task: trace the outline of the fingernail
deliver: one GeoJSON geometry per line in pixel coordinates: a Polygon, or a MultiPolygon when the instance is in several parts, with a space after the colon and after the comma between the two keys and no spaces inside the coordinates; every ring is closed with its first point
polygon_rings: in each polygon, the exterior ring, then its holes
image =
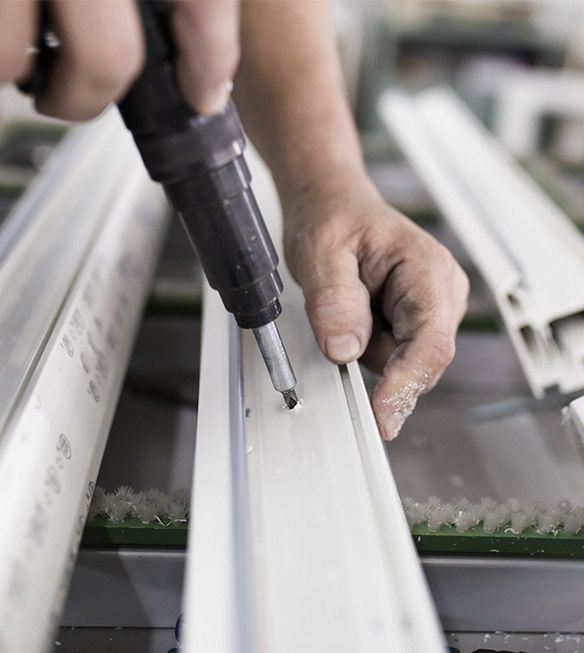
{"type": "Polygon", "coordinates": [[[218,86],[211,92],[209,92],[205,100],[205,104],[200,111],[206,115],[213,115],[222,111],[225,107],[229,100],[232,87],[232,81],[218,86]]]}
{"type": "Polygon", "coordinates": [[[325,344],[327,355],[336,362],[341,363],[345,363],[355,359],[360,352],[361,346],[357,337],[351,334],[350,335],[332,336],[326,339],[325,344]]]}

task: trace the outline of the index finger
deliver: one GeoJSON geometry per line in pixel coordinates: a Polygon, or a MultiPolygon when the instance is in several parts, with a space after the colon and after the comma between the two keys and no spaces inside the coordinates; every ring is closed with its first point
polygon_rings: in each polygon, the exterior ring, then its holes
{"type": "Polygon", "coordinates": [[[390,323],[395,347],[386,364],[373,397],[373,406],[382,437],[388,441],[397,436],[404,422],[414,409],[420,395],[432,389],[454,357],[457,328],[466,311],[469,286],[467,277],[446,249],[427,239],[419,237],[415,251],[416,257],[406,258],[392,270],[382,292],[382,310],[386,320],[390,323]]]}
{"type": "Polygon", "coordinates": [[[210,116],[224,107],[229,97],[229,83],[233,79],[239,59],[239,0],[175,0],[172,18],[172,25],[179,52],[177,62],[177,76],[185,97],[194,110],[210,116]]]}
{"type": "Polygon", "coordinates": [[[424,270],[404,269],[395,271],[396,277],[386,287],[383,294],[383,312],[392,325],[395,348],[389,357],[373,397],[373,405],[382,437],[388,441],[397,436],[403,424],[415,408],[418,398],[433,387],[454,357],[456,331],[466,309],[466,292],[463,287],[464,275],[455,274],[447,275],[441,280],[434,274],[423,274],[424,270]]]}
{"type": "Polygon", "coordinates": [[[387,440],[395,438],[406,420],[412,413],[420,396],[432,389],[454,357],[456,326],[447,331],[438,326],[429,325],[419,330],[412,339],[398,345],[390,356],[373,396],[373,405],[382,437],[387,440]]]}

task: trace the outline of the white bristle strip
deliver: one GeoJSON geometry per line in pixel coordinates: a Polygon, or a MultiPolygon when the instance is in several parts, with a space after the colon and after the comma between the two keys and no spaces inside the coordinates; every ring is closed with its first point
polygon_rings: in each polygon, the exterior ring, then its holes
{"type": "Polygon", "coordinates": [[[169,495],[155,488],[144,491],[136,491],[127,486],[122,486],[113,492],[107,492],[101,487],[96,487],[88,517],[89,523],[97,516],[108,517],[113,523],[120,523],[129,517],[137,518],[145,524],[155,522],[165,524],[188,521],[190,507],[190,491],[186,488],[179,488],[173,493],[169,495]]]}
{"type": "MultiPolygon", "coordinates": [[[[541,534],[552,534],[562,533],[576,535],[584,530],[584,506],[577,506],[566,500],[560,501],[557,505],[527,504],[515,499],[500,503],[491,498],[485,497],[475,504],[463,496],[444,503],[438,496],[432,496],[425,502],[419,502],[407,496],[402,502],[410,529],[423,523],[431,530],[436,531],[445,526],[455,527],[459,532],[465,532],[480,524],[487,534],[506,531],[520,534],[532,526],[541,534]]],[[[101,487],[96,487],[89,513],[88,522],[99,516],[105,516],[115,523],[120,523],[130,516],[139,519],[145,524],[154,522],[165,523],[187,522],[190,509],[190,493],[188,488],[179,488],[171,495],[154,488],[144,491],[136,491],[127,486],[122,486],[113,492],[108,493],[101,487]]]]}
{"type": "Polygon", "coordinates": [[[455,527],[458,532],[465,532],[480,524],[486,533],[493,533],[505,531],[520,534],[530,527],[534,527],[538,533],[554,535],[560,533],[575,535],[581,532],[584,527],[584,506],[576,506],[567,500],[560,501],[557,505],[527,504],[515,499],[500,503],[491,498],[482,498],[477,504],[464,497],[460,497],[445,503],[436,496],[432,496],[425,502],[419,502],[409,497],[404,499],[403,505],[407,520],[411,528],[424,523],[430,530],[437,531],[443,526],[455,527]]]}

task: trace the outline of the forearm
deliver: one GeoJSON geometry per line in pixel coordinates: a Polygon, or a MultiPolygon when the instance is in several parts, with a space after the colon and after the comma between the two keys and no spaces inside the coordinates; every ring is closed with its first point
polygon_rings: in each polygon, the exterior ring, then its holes
{"type": "Polygon", "coordinates": [[[319,0],[245,0],[242,4],[242,57],[236,81],[236,99],[246,128],[255,145],[270,166],[283,201],[302,194],[314,184],[326,184],[327,179],[348,180],[364,175],[359,144],[345,95],[331,29],[328,2],[319,0]]]}

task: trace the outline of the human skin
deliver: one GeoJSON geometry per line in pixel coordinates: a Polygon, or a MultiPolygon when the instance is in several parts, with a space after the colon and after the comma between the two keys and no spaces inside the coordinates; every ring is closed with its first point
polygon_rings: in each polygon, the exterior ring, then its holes
{"type": "MultiPolygon", "coordinates": [[[[284,211],[284,247],[289,268],[303,289],[307,313],[320,348],[332,362],[345,363],[359,358],[381,376],[372,400],[381,436],[388,440],[396,436],[420,396],[434,386],[454,356],[456,332],[467,306],[468,280],[448,250],[396,210],[388,206],[368,179],[343,87],[325,0],[228,0],[180,0],[174,3],[173,25],[179,51],[178,78],[190,106],[203,113],[212,113],[223,106],[227,96],[226,83],[235,75],[235,95],[247,132],[273,172],[284,211]]],[[[124,93],[143,63],[142,41],[135,8],[129,0],[53,0],[63,42],[63,53],[46,96],[36,100],[39,110],[59,117],[79,120],[94,116],[124,93]]],[[[0,0],[0,81],[20,79],[29,71],[31,62],[24,46],[34,41],[34,0],[0,0]]]]}
{"type": "Polygon", "coordinates": [[[270,167],[279,190],[285,218],[284,248],[291,272],[303,288],[308,316],[321,349],[333,362],[344,363],[359,358],[381,376],[373,397],[373,405],[381,435],[388,440],[396,436],[420,395],[432,388],[454,356],[456,330],[467,308],[469,281],[447,249],[384,201],[368,179],[344,90],[325,1],[289,2],[245,0],[242,12],[242,56],[236,80],[237,102],[251,138],[270,167]]]}
{"type": "MultiPolygon", "coordinates": [[[[37,109],[44,114],[68,120],[85,120],[96,116],[111,103],[121,98],[142,67],[144,61],[143,40],[136,4],[133,0],[51,0],[51,11],[61,43],[59,56],[53,68],[46,93],[36,99],[37,109]]],[[[229,97],[229,82],[233,79],[239,58],[239,0],[175,0],[173,4],[172,25],[178,52],[177,73],[184,94],[197,111],[209,115],[221,109],[229,97]]],[[[19,81],[30,73],[35,58],[26,50],[35,44],[38,7],[37,0],[0,0],[0,81],[19,81]]]]}

